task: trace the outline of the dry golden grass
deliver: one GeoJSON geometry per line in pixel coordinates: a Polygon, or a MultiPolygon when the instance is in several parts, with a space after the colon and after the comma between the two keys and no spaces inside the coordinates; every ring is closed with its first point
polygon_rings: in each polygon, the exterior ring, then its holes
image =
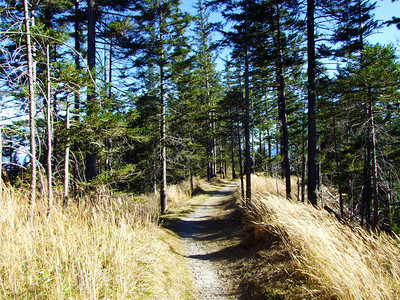
{"type": "Polygon", "coordinates": [[[45,199],[38,199],[33,231],[27,224],[27,196],[17,191],[6,187],[3,191],[0,207],[0,228],[1,232],[0,251],[0,298],[33,299],[98,299],[102,298],[113,299],[187,299],[191,297],[190,284],[184,280],[189,277],[182,263],[182,258],[170,251],[170,245],[174,237],[159,228],[146,217],[144,211],[135,211],[134,205],[119,203],[110,206],[102,205],[78,206],[71,204],[66,212],[62,212],[61,206],[55,204],[50,221],[46,217],[45,199]],[[177,265],[173,269],[170,265],[177,265]]]}
{"type": "MultiPolygon", "coordinates": [[[[342,299],[400,299],[400,256],[399,239],[390,237],[383,233],[379,234],[372,234],[361,228],[342,224],[326,212],[298,202],[289,201],[265,189],[261,194],[259,189],[253,189],[257,191],[253,198],[252,215],[272,226],[274,232],[278,234],[293,258],[297,261],[301,272],[320,285],[325,294],[342,299]]],[[[265,186],[271,185],[271,179],[254,177],[258,185],[262,186],[261,182],[265,180],[265,186]]]]}
{"type": "MultiPolygon", "coordinates": [[[[267,177],[260,174],[251,176],[251,184],[253,193],[260,193],[270,195],[274,195],[284,197],[286,197],[286,191],[285,182],[279,178],[273,177],[267,177]]],[[[291,176],[291,187],[292,199],[298,199],[298,180],[296,176],[291,176]]]]}
{"type": "MultiPolygon", "coordinates": [[[[190,198],[192,193],[189,180],[185,180],[177,184],[167,186],[167,190],[168,208],[171,209],[176,207],[180,205],[186,201],[190,198]]],[[[157,215],[160,209],[159,204],[160,200],[159,199],[160,196],[158,192],[156,193],[148,193],[139,196],[148,204],[148,208],[151,209],[156,210],[157,215]]],[[[205,181],[197,177],[193,177],[193,189],[195,190],[205,183],[205,181]]]]}
{"type": "MultiPolygon", "coordinates": [[[[169,205],[171,208],[181,204],[183,202],[187,200],[191,197],[191,192],[190,181],[186,180],[174,185],[169,185],[167,188],[167,196],[169,200],[169,205]]],[[[193,189],[195,189],[203,184],[204,184],[204,180],[200,180],[199,178],[195,177],[193,179],[193,189]]]]}

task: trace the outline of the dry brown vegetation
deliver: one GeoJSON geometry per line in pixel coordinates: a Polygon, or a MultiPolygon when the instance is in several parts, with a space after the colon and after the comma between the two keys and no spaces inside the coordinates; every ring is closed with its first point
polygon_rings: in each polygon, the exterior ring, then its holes
{"type": "Polygon", "coordinates": [[[300,298],[363,299],[400,299],[400,258],[399,237],[390,237],[383,233],[377,234],[371,233],[355,225],[341,223],[334,217],[323,210],[318,210],[309,205],[304,204],[297,201],[289,201],[278,195],[276,187],[280,184],[280,190],[284,191],[283,183],[271,178],[255,176],[253,188],[254,194],[252,207],[248,213],[254,222],[262,225],[255,225],[256,230],[264,231],[261,243],[265,246],[247,269],[247,284],[252,284],[254,289],[253,293],[255,297],[275,299],[283,298],[288,299],[300,298]]]}
{"type": "Polygon", "coordinates": [[[112,200],[106,192],[94,199],[80,199],[80,205],[70,203],[66,212],[57,202],[54,206],[50,220],[46,218],[46,199],[39,198],[37,205],[33,229],[29,227],[27,220],[28,199],[26,193],[4,186],[0,206],[0,228],[1,232],[0,253],[0,298],[33,299],[98,299],[102,298],[115,299],[191,299],[191,284],[188,280],[189,276],[181,257],[170,250],[172,246],[178,249],[179,243],[173,235],[159,228],[156,223],[156,214],[144,197],[117,197],[112,200]]]}
{"type": "MultiPolygon", "coordinates": [[[[191,299],[195,298],[184,258],[179,255],[181,243],[173,233],[158,226],[158,196],[153,194],[143,195],[139,197],[117,196],[105,191],[80,199],[79,204],[71,202],[65,212],[56,200],[50,220],[46,218],[47,208],[45,199],[39,198],[37,205],[33,231],[27,223],[28,198],[23,191],[4,186],[0,208],[0,298],[30,299],[35,298],[58,299],[95,299],[102,298],[125,299],[191,299]]],[[[400,256],[399,239],[382,234],[373,234],[357,226],[341,223],[327,212],[296,201],[289,201],[284,198],[284,184],[279,180],[262,176],[253,176],[253,205],[246,211],[252,222],[252,236],[243,242],[243,247],[250,250],[251,255],[233,264],[235,275],[242,279],[241,286],[245,299],[400,299],[400,256]]],[[[186,206],[182,204],[191,194],[188,181],[168,188],[170,205],[186,212],[186,206]]],[[[211,190],[205,183],[198,180],[194,183],[196,191],[211,190]]],[[[294,180],[293,188],[295,200],[297,187],[294,180]]]]}

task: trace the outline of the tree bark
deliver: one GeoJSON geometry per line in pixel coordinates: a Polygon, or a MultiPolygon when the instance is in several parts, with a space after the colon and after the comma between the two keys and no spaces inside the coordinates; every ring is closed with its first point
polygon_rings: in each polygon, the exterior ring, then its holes
{"type": "Polygon", "coordinates": [[[239,164],[239,168],[241,185],[241,195],[243,200],[245,200],[245,191],[243,173],[243,168],[242,153],[242,148],[241,150],[242,145],[241,140],[240,127],[238,122],[237,127],[238,145],[239,164]]]}
{"type": "Polygon", "coordinates": [[[112,94],[112,70],[113,64],[112,66],[113,46],[113,37],[110,37],[110,42],[109,59],[109,76],[108,80],[109,84],[109,96],[111,100],[112,94]]]}
{"type": "Polygon", "coordinates": [[[245,0],[245,9],[244,7],[245,15],[245,41],[244,45],[245,49],[245,72],[244,76],[245,84],[245,164],[246,186],[246,191],[245,200],[246,204],[250,204],[251,200],[251,166],[250,131],[250,101],[249,78],[249,35],[248,4],[248,0],[245,0]]]}
{"type": "MultiPolygon", "coordinates": [[[[161,212],[162,214],[166,212],[168,208],[167,199],[167,180],[166,176],[167,170],[166,144],[166,111],[165,88],[164,60],[164,50],[161,48],[160,55],[159,59],[160,59],[159,67],[160,69],[160,108],[161,112],[160,119],[160,149],[161,171],[161,179],[160,196],[161,212]]],[[[159,35],[161,47],[163,46],[164,34],[164,29],[162,24],[163,20],[163,15],[161,10],[159,15],[160,21],[160,33],[159,35]]]]}
{"type": "Polygon", "coordinates": [[[316,144],[317,146],[316,117],[316,102],[315,79],[315,71],[316,67],[315,54],[315,42],[314,15],[315,5],[314,0],[307,0],[307,42],[308,64],[308,82],[307,86],[308,92],[308,161],[308,200],[312,205],[317,206],[317,195],[316,191],[317,185],[317,164],[316,166],[317,155],[316,144]]]}
{"type": "Polygon", "coordinates": [[[30,25],[31,19],[29,16],[29,12],[28,1],[24,0],[24,7],[25,29],[26,37],[27,65],[28,77],[29,99],[29,115],[30,137],[30,151],[31,173],[30,191],[29,208],[29,223],[32,230],[33,228],[33,223],[35,206],[36,198],[36,183],[37,173],[36,150],[36,122],[35,118],[36,114],[36,100],[34,88],[34,65],[32,53],[32,48],[30,32],[30,25]]]}
{"type": "Polygon", "coordinates": [[[64,209],[67,209],[68,205],[69,197],[69,181],[70,177],[69,166],[70,141],[69,133],[70,129],[70,108],[69,97],[69,93],[67,94],[66,119],[65,123],[66,133],[66,138],[64,156],[64,180],[63,201],[63,205],[64,209]]]}
{"type": "Polygon", "coordinates": [[[3,173],[2,162],[2,149],[3,151],[2,144],[2,138],[3,128],[4,127],[0,126],[0,205],[2,202],[2,198],[3,184],[2,171],[3,173]]]}
{"type": "Polygon", "coordinates": [[[286,112],[285,87],[284,73],[283,64],[283,58],[281,42],[280,37],[281,33],[280,24],[280,16],[279,5],[277,1],[276,6],[276,30],[277,36],[274,40],[276,52],[276,77],[278,93],[278,106],[280,126],[280,138],[282,161],[281,166],[283,172],[282,177],[285,178],[286,186],[286,197],[291,200],[291,182],[290,173],[289,150],[289,143],[287,123],[286,112]]]}
{"type": "Polygon", "coordinates": [[[370,102],[370,118],[371,128],[372,156],[372,167],[371,165],[372,173],[372,180],[373,202],[373,218],[372,227],[374,228],[377,226],[378,222],[379,209],[378,196],[379,191],[378,190],[378,183],[377,185],[378,175],[377,157],[376,153],[377,149],[376,144],[376,132],[375,119],[372,102],[371,104],[370,102]]]}
{"type": "Polygon", "coordinates": [[[235,165],[234,148],[235,144],[234,146],[234,137],[232,132],[232,136],[231,153],[232,170],[232,179],[236,179],[237,176],[236,175],[235,165]]]}
{"type": "MultiPolygon", "coordinates": [[[[81,22],[79,12],[79,0],[74,0],[74,48],[75,52],[74,56],[75,64],[77,70],[81,70],[80,57],[79,53],[81,53],[81,41],[80,43],[82,33],[81,28],[81,22]]],[[[74,89],[74,111],[75,109],[74,121],[77,125],[80,121],[80,116],[79,112],[81,108],[81,100],[80,98],[81,94],[79,89],[74,89]]],[[[74,178],[73,185],[73,189],[76,189],[76,183],[78,180],[82,180],[82,175],[81,170],[82,164],[80,159],[76,157],[76,160],[73,166],[73,174],[74,178]]],[[[80,149],[80,145],[78,141],[74,141],[73,147],[73,151],[77,154],[80,149]]]]}
{"type": "MultiPolygon", "coordinates": [[[[95,13],[95,0],[88,0],[88,64],[89,70],[93,75],[95,68],[96,42],[95,39],[96,38],[95,33],[96,22],[95,13]]],[[[97,157],[96,152],[93,145],[86,157],[86,179],[89,180],[93,179],[97,176],[96,165],[96,161],[97,157]]],[[[95,110],[95,96],[96,98],[94,87],[88,87],[87,100],[87,113],[89,116],[93,114],[95,110]]]]}
{"type": "Polygon", "coordinates": [[[193,193],[194,189],[193,174],[192,169],[192,165],[190,161],[189,163],[189,172],[190,188],[191,194],[193,193]]]}
{"type": "Polygon", "coordinates": [[[305,203],[305,181],[306,165],[305,146],[305,114],[303,111],[302,130],[302,142],[301,149],[302,153],[301,164],[301,202],[305,203]]]}
{"type": "Polygon", "coordinates": [[[365,220],[365,224],[368,229],[371,225],[371,206],[372,196],[371,173],[371,164],[372,148],[371,137],[369,133],[368,134],[366,144],[365,154],[364,171],[364,181],[362,197],[361,218],[361,225],[364,225],[364,218],[365,220]]]}
{"type": "Polygon", "coordinates": [[[343,219],[344,215],[343,200],[342,190],[341,173],[340,156],[338,150],[337,142],[336,125],[335,116],[333,116],[333,131],[334,143],[334,147],[336,162],[337,171],[338,181],[339,202],[340,206],[340,215],[343,219]]]}
{"type": "MultiPolygon", "coordinates": [[[[216,177],[216,144],[214,134],[215,130],[214,115],[213,117],[214,112],[209,110],[208,115],[208,121],[209,135],[210,135],[207,142],[207,154],[209,161],[208,160],[207,178],[208,182],[211,178],[216,177]]],[[[210,96],[210,88],[208,74],[206,74],[206,80],[205,85],[206,83],[207,99],[207,105],[209,106],[211,105],[210,96]]]]}
{"type": "Polygon", "coordinates": [[[46,112],[47,132],[47,175],[48,195],[48,199],[47,218],[49,219],[51,214],[53,202],[53,186],[52,181],[53,177],[52,170],[52,146],[53,126],[52,119],[51,90],[51,80],[50,71],[51,73],[50,64],[50,47],[48,44],[46,48],[47,72],[47,108],[46,112]]]}

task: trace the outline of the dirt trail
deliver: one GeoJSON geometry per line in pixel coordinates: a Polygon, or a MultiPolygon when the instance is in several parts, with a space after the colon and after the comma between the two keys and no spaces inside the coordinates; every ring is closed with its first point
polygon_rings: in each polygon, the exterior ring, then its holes
{"type": "Polygon", "coordinates": [[[170,249],[176,253],[184,257],[193,275],[189,280],[193,280],[193,285],[196,290],[190,297],[194,299],[306,299],[334,299],[321,293],[321,286],[317,285],[314,280],[307,277],[299,269],[298,261],[293,259],[286,246],[277,235],[267,230],[257,237],[253,228],[244,224],[246,217],[240,216],[232,193],[236,190],[237,183],[221,183],[216,181],[199,188],[199,193],[189,201],[172,211],[162,219],[164,226],[177,234],[182,239],[176,239],[178,244],[170,249]]]}
{"type": "Polygon", "coordinates": [[[198,291],[200,299],[239,299],[240,295],[235,277],[235,263],[241,256],[245,255],[245,251],[241,245],[241,227],[235,212],[235,206],[232,194],[236,187],[237,183],[230,183],[218,191],[213,193],[205,202],[199,205],[194,205],[194,211],[185,216],[175,220],[174,229],[178,235],[182,237],[185,245],[186,251],[185,255],[192,270],[195,281],[195,286],[198,291]]]}

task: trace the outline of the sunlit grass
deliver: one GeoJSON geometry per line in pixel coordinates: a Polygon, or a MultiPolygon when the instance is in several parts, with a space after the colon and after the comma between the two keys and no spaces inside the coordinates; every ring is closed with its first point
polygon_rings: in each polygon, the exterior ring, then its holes
{"type": "Polygon", "coordinates": [[[265,179],[264,189],[254,188],[253,204],[251,208],[251,216],[257,216],[258,220],[270,225],[273,231],[278,234],[288,250],[292,258],[296,261],[301,272],[306,275],[313,281],[318,283],[325,294],[342,299],[400,299],[400,256],[399,239],[395,237],[389,237],[384,233],[376,234],[368,232],[362,228],[354,225],[343,224],[323,210],[318,210],[311,206],[295,201],[289,201],[265,189],[271,183],[271,179],[258,177],[255,181],[261,186],[260,182],[265,179]]]}
{"type": "Polygon", "coordinates": [[[139,207],[122,203],[110,205],[80,205],[70,204],[67,211],[63,211],[56,201],[49,221],[46,217],[46,200],[39,197],[36,209],[33,229],[29,227],[27,220],[27,197],[22,193],[8,188],[3,191],[2,203],[0,203],[0,228],[1,232],[0,251],[0,298],[35,299],[68,299],[186,299],[190,293],[189,283],[185,281],[187,271],[182,265],[182,258],[170,251],[170,240],[174,238],[167,234],[154,223],[152,217],[146,217],[144,210],[138,213],[139,207]],[[176,269],[170,266],[177,265],[176,269]]]}

